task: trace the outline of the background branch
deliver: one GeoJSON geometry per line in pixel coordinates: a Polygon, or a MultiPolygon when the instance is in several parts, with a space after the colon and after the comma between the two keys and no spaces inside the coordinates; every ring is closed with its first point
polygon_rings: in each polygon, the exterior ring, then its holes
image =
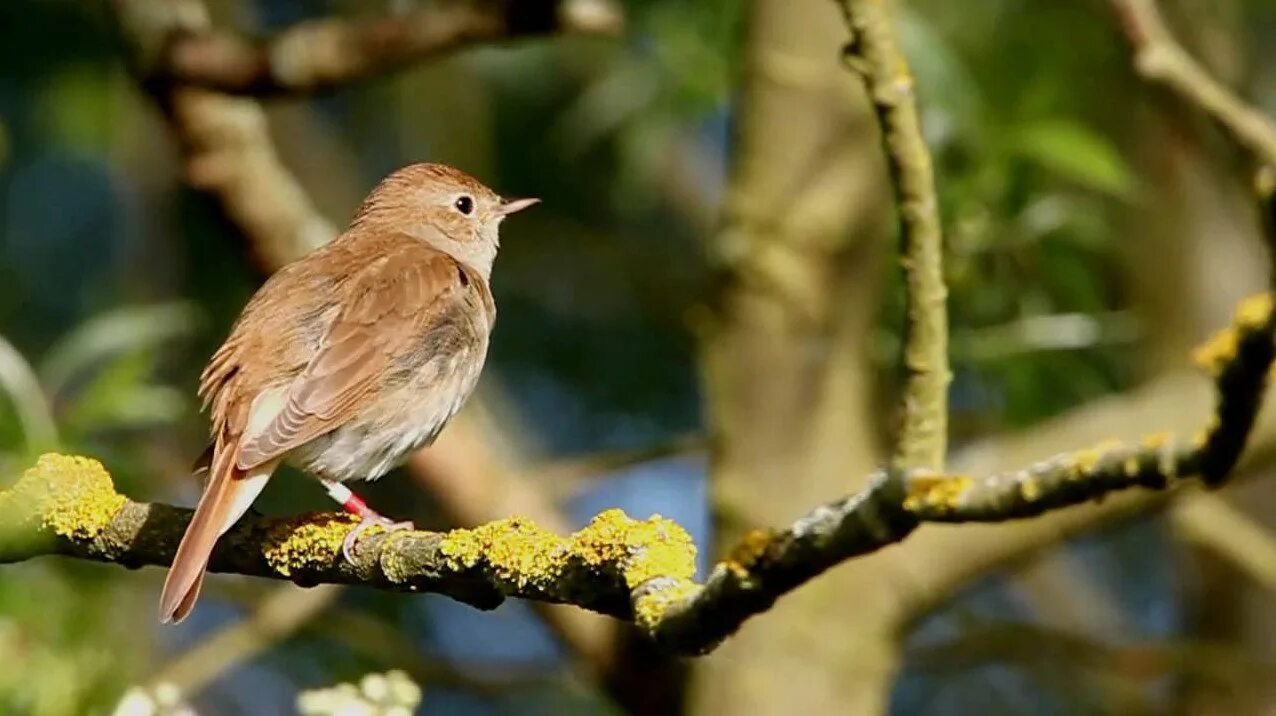
{"type": "Polygon", "coordinates": [[[1247,103],[1213,77],[1175,41],[1159,11],[1156,0],[1109,0],[1118,17],[1123,31],[1133,47],[1135,67],[1144,78],[1168,88],[1187,104],[1202,111],[1222,126],[1238,144],[1254,155],[1262,163],[1276,166],[1276,123],[1271,118],[1247,103]]]}
{"type": "Polygon", "coordinates": [[[176,33],[160,49],[148,74],[172,83],[198,86],[230,94],[269,95],[310,93],[385,74],[421,61],[473,45],[560,33],[617,34],[624,28],[624,15],[610,0],[446,0],[426,4],[395,14],[373,19],[329,17],[305,22],[284,30],[262,42],[207,28],[176,33]]]}
{"type": "Polygon", "coordinates": [[[900,469],[922,468],[943,469],[947,437],[949,369],[948,350],[947,290],[944,282],[942,234],[931,157],[922,135],[913,82],[906,59],[899,49],[886,3],[875,0],[843,0],[839,1],[852,37],[845,51],[847,64],[862,77],[880,121],[882,137],[893,181],[900,227],[901,257],[907,289],[905,293],[907,320],[905,328],[903,364],[907,373],[902,402],[903,421],[895,449],[894,464],[900,469]]]}

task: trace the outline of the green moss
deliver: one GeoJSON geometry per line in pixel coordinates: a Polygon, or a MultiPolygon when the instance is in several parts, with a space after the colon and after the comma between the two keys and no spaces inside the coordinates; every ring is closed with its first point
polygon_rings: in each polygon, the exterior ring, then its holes
{"type": "Polygon", "coordinates": [[[78,540],[88,540],[97,537],[111,522],[127,502],[127,498],[117,493],[110,476],[100,462],[90,458],[49,453],[41,456],[13,487],[0,493],[0,512],[11,515],[21,515],[20,519],[34,523],[58,536],[78,540]]]}

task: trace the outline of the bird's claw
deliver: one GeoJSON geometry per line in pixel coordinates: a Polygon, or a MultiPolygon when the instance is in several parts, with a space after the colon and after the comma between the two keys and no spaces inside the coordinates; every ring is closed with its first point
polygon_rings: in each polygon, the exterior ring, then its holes
{"type": "Polygon", "coordinates": [[[344,537],[342,545],[342,553],[346,560],[353,564],[358,541],[367,530],[373,527],[380,527],[387,533],[391,532],[416,529],[411,521],[396,522],[380,515],[364,516],[344,537]]]}

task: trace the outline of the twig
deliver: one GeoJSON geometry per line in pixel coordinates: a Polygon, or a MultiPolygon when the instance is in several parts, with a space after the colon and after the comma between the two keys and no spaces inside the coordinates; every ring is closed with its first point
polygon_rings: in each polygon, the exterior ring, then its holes
{"type": "Polygon", "coordinates": [[[1242,570],[1269,590],[1276,590],[1276,540],[1266,528],[1220,498],[1207,495],[1201,495],[1179,503],[1170,514],[1180,536],[1210,548],[1242,570]]]}
{"type": "Polygon", "coordinates": [[[686,434],[645,447],[562,458],[538,465],[533,465],[520,473],[522,481],[540,486],[554,496],[556,501],[565,500],[576,494],[587,484],[636,466],[669,458],[688,456],[703,452],[708,445],[705,437],[695,434],[686,434]]]}
{"type": "Polygon", "coordinates": [[[1139,682],[1153,682],[1168,676],[1195,672],[1220,680],[1266,679],[1276,666],[1265,659],[1256,659],[1228,644],[1186,641],[1112,644],[1063,630],[1036,625],[993,621],[967,624],[960,635],[950,641],[923,645],[910,649],[908,655],[909,664],[929,673],[971,669],[984,664],[1012,661],[1033,662],[1045,660],[1052,669],[1069,665],[1113,672],[1139,682]]]}
{"type": "Polygon", "coordinates": [[[1118,15],[1122,30],[1134,48],[1136,69],[1147,80],[1161,84],[1173,91],[1185,102],[1203,111],[1228,131],[1238,144],[1250,151],[1262,164],[1276,165],[1276,121],[1249,105],[1208,73],[1175,41],[1158,10],[1156,0],[1108,0],[1118,15]]]}
{"type": "Polygon", "coordinates": [[[151,681],[155,687],[170,683],[185,694],[196,693],[231,667],[248,661],[294,633],[336,601],[343,590],[340,586],[324,585],[307,591],[281,587],[268,594],[247,617],[216,632],[163,667],[151,681]]]}
{"type": "Polygon", "coordinates": [[[168,39],[178,33],[199,33],[211,27],[206,7],[196,0],[181,2],[156,2],[152,0],[115,0],[116,16],[136,70],[168,117],[182,148],[186,179],[192,186],[215,196],[229,220],[239,228],[258,268],[268,273],[330,240],[338,231],[325,219],[290,172],[281,164],[269,135],[266,118],[260,106],[252,101],[161,81],[153,74],[157,58],[168,39]]]}
{"type": "MultiPolygon", "coordinates": [[[[903,540],[922,522],[999,522],[1077,504],[1132,486],[1166,489],[1183,477],[1198,474],[1208,484],[1218,484],[1233,467],[1254,419],[1262,390],[1273,359],[1276,316],[1271,295],[1265,294],[1243,302],[1234,325],[1214,338],[1197,357],[1213,374],[1219,394],[1217,413],[1200,435],[1182,445],[1167,436],[1151,436],[1134,447],[1116,443],[1057,457],[1015,472],[980,478],[885,471],[874,476],[865,491],[816,508],[782,532],[750,532],[701,584],[693,582],[695,547],[681,527],[658,516],[636,522],[615,509],[600,514],[587,528],[563,539],[516,517],[469,530],[376,534],[364,539],[353,563],[341,558],[341,541],[354,524],[347,515],[321,514],[283,520],[249,516],[229,532],[213,555],[212,570],[292,580],[301,584],[356,584],[400,591],[441,593],[480,608],[494,608],[509,596],[577,606],[629,620],[671,652],[696,655],[712,649],[751,616],[766,611],[776,599],[838,563],[903,540]]],[[[19,523],[0,532],[10,538],[0,545],[0,564],[52,553],[133,566],[168,564],[191,511],[158,504],[135,503],[117,494],[105,469],[90,459],[48,455],[0,498],[0,513],[19,523]]]]}
{"type": "Polygon", "coordinates": [[[443,687],[489,695],[499,695],[520,688],[554,686],[564,688],[570,686],[573,674],[558,666],[529,665],[518,662],[510,663],[454,664],[441,657],[436,657],[423,653],[419,645],[399,627],[376,616],[358,611],[337,607],[326,612],[322,621],[308,625],[311,636],[340,645],[383,666],[401,669],[426,688],[443,687]]]}
{"type": "Polygon", "coordinates": [[[253,41],[234,34],[207,29],[175,33],[154,57],[150,74],[176,84],[194,85],[228,94],[257,95],[303,94],[324,90],[398,70],[415,63],[472,45],[563,33],[618,34],[624,27],[623,11],[610,0],[439,0],[397,14],[371,19],[323,18],[297,24],[264,41],[253,41]]]}
{"type": "Polygon", "coordinates": [[[898,206],[903,265],[907,287],[904,365],[908,373],[903,398],[903,420],[892,463],[899,469],[942,469],[946,450],[948,384],[951,379],[948,360],[947,292],[942,271],[942,231],[935,192],[932,162],[921,131],[912,78],[906,60],[897,45],[888,12],[882,0],[838,0],[853,37],[845,50],[847,63],[861,75],[878,115],[898,206]]]}

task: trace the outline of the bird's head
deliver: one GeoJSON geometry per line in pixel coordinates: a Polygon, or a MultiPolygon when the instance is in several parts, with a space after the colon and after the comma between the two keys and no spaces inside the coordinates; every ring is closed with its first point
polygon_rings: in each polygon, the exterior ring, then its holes
{"type": "Polygon", "coordinates": [[[421,163],[407,166],[388,175],[368,196],[352,221],[351,230],[397,232],[417,238],[450,255],[488,277],[500,243],[499,226],[506,217],[540,202],[536,198],[505,199],[466,172],[443,164],[421,163]]]}

